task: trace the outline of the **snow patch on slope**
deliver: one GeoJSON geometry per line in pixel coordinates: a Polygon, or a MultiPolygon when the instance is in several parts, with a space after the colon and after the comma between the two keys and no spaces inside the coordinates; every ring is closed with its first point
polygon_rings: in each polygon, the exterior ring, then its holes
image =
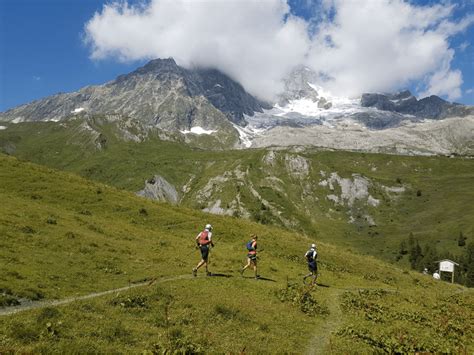
{"type": "Polygon", "coordinates": [[[236,129],[239,134],[239,138],[242,145],[246,148],[250,148],[252,145],[252,140],[256,137],[262,134],[265,130],[266,129],[262,129],[250,124],[245,127],[242,127],[232,123],[233,127],[236,129]]]}
{"type": "Polygon", "coordinates": [[[77,108],[75,108],[75,109],[71,111],[71,113],[76,114],[81,112],[85,110],[85,108],[81,107],[77,108]]]}
{"type": "Polygon", "coordinates": [[[179,131],[183,134],[193,134],[200,135],[204,134],[209,135],[214,133],[218,131],[216,130],[206,130],[203,128],[199,126],[194,126],[196,127],[193,127],[189,130],[185,130],[179,131]]]}
{"type": "Polygon", "coordinates": [[[308,85],[318,93],[319,97],[324,99],[333,105],[329,108],[324,108],[319,105],[319,103],[307,98],[292,100],[285,106],[283,107],[276,105],[275,108],[280,111],[276,116],[284,116],[289,114],[296,113],[306,116],[317,116],[321,118],[330,117],[343,114],[348,115],[359,112],[367,111],[367,108],[363,108],[360,104],[360,97],[353,98],[336,96],[317,85],[308,82],[308,85]]]}
{"type": "Polygon", "coordinates": [[[18,117],[14,119],[10,122],[15,124],[23,122],[25,120],[24,117],[18,117]]]}

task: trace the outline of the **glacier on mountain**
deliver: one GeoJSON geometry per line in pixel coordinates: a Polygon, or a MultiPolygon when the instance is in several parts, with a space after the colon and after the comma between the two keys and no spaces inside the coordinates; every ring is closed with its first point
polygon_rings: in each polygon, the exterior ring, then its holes
{"type": "Polygon", "coordinates": [[[453,153],[467,155],[474,154],[474,107],[453,104],[434,96],[418,100],[408,90],[393,94],[364,94],[360,97],[339,97],[326,90],[315,82],[317,75],[307,68],[300,67],[295,69],[285,81],[285,90],[272,108],[257,112],[252,116],[244,115],[247,125],[243,128],[235,126],[241,136],[241,148],[276,146],[313,146],[322,148],[405,154],[427,155],[438,154],[448,155],[453,153]]]}

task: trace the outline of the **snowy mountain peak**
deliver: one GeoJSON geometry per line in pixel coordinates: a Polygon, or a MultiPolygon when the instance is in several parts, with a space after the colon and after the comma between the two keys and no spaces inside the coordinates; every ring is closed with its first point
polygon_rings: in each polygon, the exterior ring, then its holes
{"type": "Polygon", "coordinates": [[[304,65],[295,67],[284,80],[284,89],[273,105],[262,102],[245,91],[241,85],[216,69],[202,68],[187,69],[179,66],[172,58],[153,60],[134,71],[102,85],[90,86],[73,93],[56,95],[0,113],[0,124],[34,121],[60,121],[64,119],[79,119],[99,116],[117,120],[136,120],[145,131],[153,129],[176,133],[187,142],[193,140],[195,135],[207,135],[230,146],[250,147],[272,145],[313,145],[338,149],[359,149],[370,151],[448,153],[469,154],[474,151],[474,108],[448,102],[436,96],[432,96],[418,100],[408,89],[397,93],[366,93],[359,97],[351,98],[338,96],[324,88],[325,78],[304,65]],[[452,120],[443,120],[452,117],[458,117],[452,120]]]}
{"type": "Polygon", "coordinates": [[[298,66],[283,80],[284,86],[284,90],[278,97],[278,106],[284,106],[293,100],[304,99],[309,99],[318,102],[318,92],[308,83],[316,83],[318,80],[317,74],[307,67],[302,66],[298,66]]]}
{"type": "Polygon", "coordinates": [[[432,96],[418,100],[408,89],[397,93],[367,93],[357,97],[343,97],[335,95],[323,87],[324,79],[309,68],[299,65],[284,79],[284,89],[272,109],[245,118],[248,123],[244,132],[239,131],[243,145],[254,147],[272,145],[313,145],[337,149],[359,149],[367,151],[396,152],[406,154],[422,154],[458,152],[465,154],[473,148],[464,142],[474,141],[472,127],[473,123],[474,108],[448,102],[436,96],[432,96]],[[437,122],[454,116],[458,119],[437,122]]]}

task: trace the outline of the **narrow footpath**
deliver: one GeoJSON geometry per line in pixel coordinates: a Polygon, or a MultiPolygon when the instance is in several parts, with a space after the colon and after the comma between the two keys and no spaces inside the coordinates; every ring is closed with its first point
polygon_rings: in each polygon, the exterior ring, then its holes
{"type": "Polygon", "coordinates": [[[309,344],[306,354],[311,355],[319,354],[323,354],[327,353],[326,349],[329,344],[332,333],[337,330],[340,325],[342,321],[342,312],[340,306],[339,296],[346,290],[342,289],[331,289],[327,296],[328,303],[327,304],[329,311],[329,316],[325,320],[321,327],[317,328],[309,344]]]}
{"type": "Polygon", "coordinates": [[[328,348],[332,334],[338,329],[342,322],[343,314],[340,305],[340,298],[341,294],[347,291],[357,291],[366,290],[381,289],[387,292],[398,292],[398,289],[394,288],[366,287],[346,287],[344,288],[331,288],[327,296],[328,301],[327,305],[330,312],[323,325],[315,330],[315,332],[308,346],[306,353],[311,355],[324,354],[328,353],[328,348]]]}
{"type": "Polygon", "coordinates": [[[187,275],[182,275],[165,278],[157,279],[152,279],[145,282],[131,284],[127,286],[115,289],[99,292],[91,293],[83,296],[71,297],[60,300],[49,300],[30,302],[26,304],[22,305],[2,308],[0,310],[0,316],[6,316],[33,309],[38,309],[46,307],[51,307],[58,306],[70,303],[77,301],[90,299],[106,295],[124,291],[135,288],[139,287],[150,286],[154,284],[177,280],[182,279],[192,278],[192,275],[185,274],[187,275]]]}

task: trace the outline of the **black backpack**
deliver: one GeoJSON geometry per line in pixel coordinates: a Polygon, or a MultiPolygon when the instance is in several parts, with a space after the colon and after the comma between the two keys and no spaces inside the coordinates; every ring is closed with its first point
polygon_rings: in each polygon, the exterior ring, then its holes
{"type": "Polygon", "coordinates": [[[314,262],[316,260],[317,256],[317,252],[315,251],[314,250],[315,254],[313,259],[313,250],[310,249],[306,254],[307,261],[310,262],[314,262]]]}

